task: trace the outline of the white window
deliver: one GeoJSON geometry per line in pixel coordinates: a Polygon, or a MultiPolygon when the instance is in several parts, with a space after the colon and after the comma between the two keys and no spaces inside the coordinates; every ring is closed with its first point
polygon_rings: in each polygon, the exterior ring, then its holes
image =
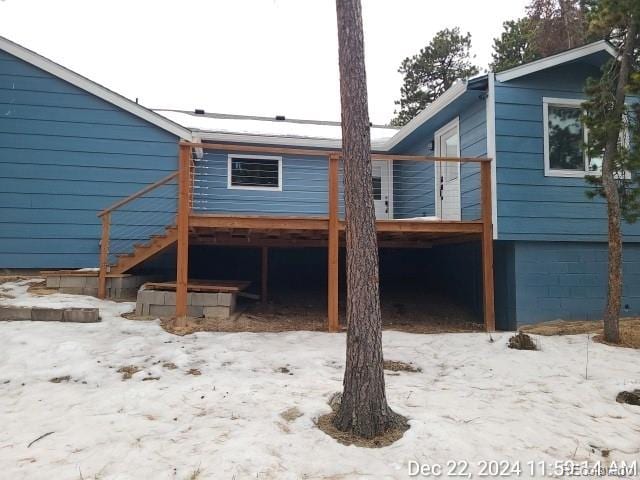
{"type": "Polygon", "coordinates": [[[602,157],[589,157],[585,145],[588,139],[588,131],[582,121],[583,110],[581,106],[582,100],[574,99],[557,99],[544,97],[543,102],[544,146],[544,167],[546,176],[573,177],[583,177],[588,174],[596,175],[601,173],[602,157]]]}
{"type": "Polygon", "coordinates": [[[282,191],[282,157],[271,156],[230,154],[228,157],[228,189],[265,190],[282,191]]]}

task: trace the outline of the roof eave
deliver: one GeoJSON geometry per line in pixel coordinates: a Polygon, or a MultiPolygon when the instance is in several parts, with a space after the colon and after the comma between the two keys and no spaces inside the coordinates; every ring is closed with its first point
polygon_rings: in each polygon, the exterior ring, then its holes
{"type": "Polygon", "coordinates": [[[496,73],[496,81],[505,82],[514,79],[579,59],[592,54],[603,51],[615,58],[617,57],[617,52],[613,46],[605,40],[601,40],[562,52],[509,69],[502,72],[496,73]]]}
{"type": "Polygon", "coordinates": [[[0,49],[75,86],[148,122],[185,140],[192,140],[191,130],[187,129],[141,105],[81,75],[76,73],[57,63],[5,38],[0,36],[0,49]]]}
{"type": "Polygon", "coordinates": [[[447,90],[398,131],[394,136],[385,143],[383,149],[389,151],[395,147],[404,140],[419,127],[438,113],[451,103],[464,94],[467,90],[468,81],[458,81],[447,90]]]}

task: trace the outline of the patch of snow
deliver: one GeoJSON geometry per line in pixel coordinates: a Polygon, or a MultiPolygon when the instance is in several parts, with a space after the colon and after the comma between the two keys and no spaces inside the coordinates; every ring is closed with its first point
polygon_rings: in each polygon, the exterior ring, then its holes
{"type": "Polygon", "coordinates": [[[343,446],[316,428],[313,420],[330,411],[326,401],[341,388],[345,354],[345,335],[316,332],[263,333],[199,333],[179,338],[164,331],[157,322],[129,321],[118,316],[134,305],[68,295],[35,296],[27,293],[28,281],[0,284],[14,299],[2,298],[3,304],[100,307],[103,323],[95,324],[0,322],[0,409],[3,423],[0,432],[0,463],[4,478],[55,479],[99,478],[103,479],[186,478],[199,468],[202,478],[271,479],[324,478],[407,478],[409,461],[443,464],[451,460],[467,460],[475,473],[479,460],[532,461],[599,461],[601,449],[612,450],[607,460],[637,460],[640,456],[640,408],[616,403],[614,396],[632,382],[640,383],[640,351],[589,344],[589,378],[585,379],[587,336],[541,337],[542,351],[516,351],[505,347],[510,333],[493,333],[494,343],[485,333],[425,335],[385,331],[383,337],[385,359],[414,363],[423,372],[386,375],[388,400],[393,409],[409,418],[411,427],[401,440],[386,448],[370,449],[343,446]],[[142,369],[124,382],[117,369],[130,364],[142,369]],[[280,413],[295,406],[303,415],[291,422],[281,418],[280,413]],[[50,383],[51,377],[71,376],[68,382],[50,383]],[[53,432],[27,448],[28,443],[48,432],[53,432]],[[192,367],[202,371],[200,376],[186,374],[192,367]],[[163,368],[168,361],[178,368],[163,368]],[[285,366],[292,375],[279,371],[285,366]]]}
{"type": "Polygon", "coordinates": [[[76,269],[76,271],[81,272],[99,272],[99,268],[97,267],[88,267],[84,268],[76,269]]]}
{"type": "MultiPolygon", "coordinates": [[[[277,121],[250,119],[220,118],[188,112],[169,110],[153,110],[157,113],[186,128],[203,132],[219,132],[261,135],[301,137],[324,139],[341,139],[341,127],[336,125],[304,123],[298,123],[287,121],[277,121]]],[[[394,128],[371,128],[371,141],[378,142],[391,138],[399,130],[394,128]]]]}

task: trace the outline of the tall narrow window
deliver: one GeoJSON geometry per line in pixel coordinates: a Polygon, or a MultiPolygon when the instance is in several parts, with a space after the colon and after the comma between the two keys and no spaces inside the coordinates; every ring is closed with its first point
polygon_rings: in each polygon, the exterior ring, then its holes
{"type": "Polygon", "coordinates": [[[228,160],[228,188],[233,189],[278,190],[282,190],[282,157],[275,157],[244,155],[229,155],[228,160]]]}

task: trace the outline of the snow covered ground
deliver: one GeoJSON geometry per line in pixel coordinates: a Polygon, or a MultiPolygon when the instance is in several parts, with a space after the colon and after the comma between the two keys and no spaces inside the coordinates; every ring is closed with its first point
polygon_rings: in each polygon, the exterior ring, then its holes
{"type": "Polygon", "coordinates": [[[640,407],[617,404],[614,399],[621,389],[640,388],[640,351],[589,344],[588,379],[585,379],[587,336],[544,337],[539,353],[506,349],[507,333],[496,334],[492,344],[485,334],[426,335],[384,332],[385,359],[412,362],[423,372],[387,374],[388,399],[395,410],[410,418],[411,428],[399,442],[380,450],[341,446],[314,426],[314,419],[328,411],[327,398],[342,387],[345,335],[307,332],[275,333],[200,333],[184,337],[169,335],[155,322],[129,321],[118,316],[134,305],[60,294],[38,297],[26,293],[26,282],[0,284],[0,290],[17,298],[0,298],[3,304],[99,306],[104,322],[97,324],[0,322],[0,477],[10,479],[185,479],[199,472],[199,479],[306,479],[407,478],[409,461],[439,465],[451,460],[469,461],[473,472],[481,460],[521,461],[528,477],[526,462],[563,460],[602,461],[602,449],[611,450],[607,461],[640,459],[640,407]],[[115,370],[132,364],[141,370],[127,381],[115,370]],[[303,415],[288,421],[279,414],[295,406],[303,415]],[[53,384],[50,379],[69,375],[71,380],[53,384]],[[48,432],[52,433],[28,447],[29,442],[48,432]],[[197,368],[201,376],[186,373],[197,368]]]}

